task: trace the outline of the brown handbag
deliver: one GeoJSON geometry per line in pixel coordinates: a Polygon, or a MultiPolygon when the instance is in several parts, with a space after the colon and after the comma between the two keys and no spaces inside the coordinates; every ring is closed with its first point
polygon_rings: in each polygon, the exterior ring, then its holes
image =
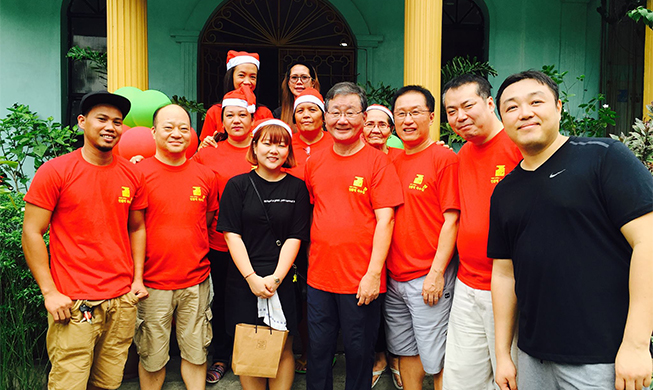
{"type": "Polygon", "coordinates": [[[272,327],[240,323],[236,325],[232,361],[232,369],[235,375],[270,378],[276,378],[282,352],[288,335],[288,331],[281,331],[270,328],[272,327]]]}

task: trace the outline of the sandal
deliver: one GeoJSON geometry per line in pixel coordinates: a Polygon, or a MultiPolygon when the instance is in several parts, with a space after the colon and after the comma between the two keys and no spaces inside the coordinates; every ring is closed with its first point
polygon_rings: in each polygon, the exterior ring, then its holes
{"type": "Polygon", "coordinates": [[[370,387],[374,388],[380,379],[382,374],[386,371],[387,367],[387,366],[382,369],[377,371],[373,371],[372,384],[372,386],[370,387]]]}
{"type": "Polygon", "coordinates": [[[295,372],[299,374],[306,374],[307,360],[307,359],[296,358],[295,361],[295,372]]]}
{"type": "Polygon", "coordinates": [[[399,390],[403,390],[403,385],[400,373],[397,369],[390,367],[390,368],[392,375],[392,379],[395,387],[399,390]]]}
{"type": "Polygon", "coordinates": [[[221,362],[216,362],[211,365],[207,370],[206,378],[206,382],[210,384],[214,384],[219,382],[224,376],[228,370],[225,364],[221,362]]]}

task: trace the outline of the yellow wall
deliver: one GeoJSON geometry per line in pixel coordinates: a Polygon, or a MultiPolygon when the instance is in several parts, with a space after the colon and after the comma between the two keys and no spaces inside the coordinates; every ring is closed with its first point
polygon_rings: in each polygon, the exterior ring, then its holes
{"type": "Polygon", "coordinates": [[[107,0],[107,55],[108,63],[107,82],[108,90],[112,92],[124,86],[132,86],[145,90],[149,89],[148,72],[147,8],[147,0],[107,0]]]}
{"type": "MultiPolygon", "coordinates": [[[[643,118],[646,118],[648,114],[646,107],[647,104],[652,104],[653,100],[653,29],[645,27],[646,32],[645,38],[644,61],[644,81],[643,104],[644,104],[643,111],[643,118]]],[[[647,8],[653,10],[653,0],[648,0],[647,4],[647,8]]]]}
{"type": "Polygon", "coordinates": [[[442,22],[442,0],[405,0],[405,24],[404,47],[404,85],[410,85],[417,84],[429,89],[436,99],[435,117],[431,130],[432,139],[439,139],[440,110],[441,52],[442,22]]]}

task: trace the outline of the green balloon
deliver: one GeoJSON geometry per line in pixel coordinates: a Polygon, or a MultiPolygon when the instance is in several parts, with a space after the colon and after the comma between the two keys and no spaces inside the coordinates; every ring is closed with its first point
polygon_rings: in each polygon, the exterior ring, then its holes
{"type": "Polygon", "coordinates": [[[114,93],[122,96],[128,99],[131,104],[131,108],[129,114],[123,119],[123,123],[130,127],[134,127],[137,126],[134,120],[133,114],[135,105],[143,91],[135,87],[129,86],[118,89],[114,93]]]}
{"type": "Polygon", "coordinates": [[[135,103],[133,103],[129,116],[130,114],[137,126],[152,127],[153,123],[152,118],[155,111],[162,106],[171,103],[170,99],[163,93],[157,90],[148,90],[140,93],[135,103]]]}
{"type": "Polygon", "coordinates": [[[400,138],[393,134],[391,134],[387,141],[387,145],[390,147],[394,147],[396,148],[403,149],[404,147],[402,142],[400,138]]]}

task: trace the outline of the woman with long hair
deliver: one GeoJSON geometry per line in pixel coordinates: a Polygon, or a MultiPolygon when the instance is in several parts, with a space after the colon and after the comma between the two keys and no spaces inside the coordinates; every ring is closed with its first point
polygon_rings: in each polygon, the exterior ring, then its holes
{"type": "MultiPolygon", "coordinates": [[[[237,175],[251,171],[252,165],[245,159],[251,143],[251,134],[256,98],[248,86],[242,86],[237,89],[226,94],[221,105],[221,121],[224,125],[224,132],[217,135],[218,148],[204,147],[192,158],[212,169],[217,176],[219,195],[223,192],[228,180],[237,175]]],[[[211,274],[213,283],[214,295],[212,308],[213,316],[212,324],[213,328],[213,361],[207,370],[206,383],[216,383],[228,372],[233,346],[232,336],[225,329],[225,287],[228,267],[232,260],[222,233],[216,231],[217,214],[209,229],[209,244],[210,250],[208,255],[211,265],[211,274]]]]}
{"type": "Polygon", "coordinates": [[[237,323],[262,324],[263,320],[259,319],[258,300],[279,298],[289,334],[282,353],[276,378],[271,379],[247,376],[240,376],[241,387],[246,390],[265,390],[268,384],[270,390],[291,390],[294,377],[294,360],[292,348],[293,336],[297,334],[297,320],[295,291],[289,271],[299,250],[301,242],[309,239],[310,204],[308,191],[303,181],[286,173],[284,169],[295,165],[292,146],[292,129],[280,120],[268,119],[257,125],[253,131],[253,137],[246,159],[257,168],[230,179],[221,196],[219,216],[216,229],[223,232],[233,260],[228,271],[226,299],[233,304],[227,305],[228,331],[233,334],[237,323]]]}
{"type": "MultiPolygon", "coordinates": [[[[238,52],[231,50],[228,53],[226,67],[227,71],[224,77],[224,93],[225,95],[243,85],[248,86],[256,95],[257,91],[258,77],[260,62],[258,53],[238,52]]],[[[205,118],[200,137],[203,146],[211,145],[216,146],[210,136],[216,136],[223,131],[222,114],[222,104],[218,103],[209,108],[205,118]]],[[[262,105],[257,104],[254,116],[254,120],[258,120],[266,118],[272,118],[272,114],[268,108],[262,105]]]]}
{"type": "Polygon", "coordinates": [[[281,106],[276,109],[273,113],[275,118],[280,119],[288,124],[293,123],[294,109],[294,101],[306,88],[313,88],[319,92],[320,85],[316,71],[314,67],[306,62],[299,61],[291,64],[285,74],[282,84],[282,91],[281,106]]]}

